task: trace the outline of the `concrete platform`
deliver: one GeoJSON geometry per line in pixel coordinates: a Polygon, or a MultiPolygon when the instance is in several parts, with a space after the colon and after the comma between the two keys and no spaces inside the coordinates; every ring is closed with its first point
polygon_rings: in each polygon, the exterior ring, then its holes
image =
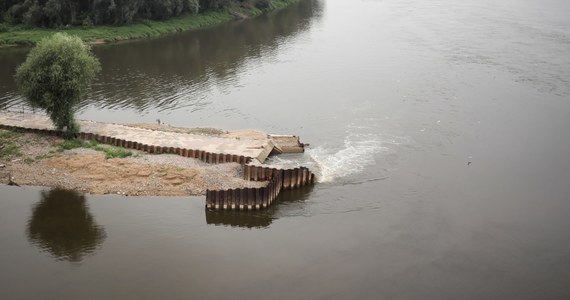
{"type": "MultiPolygon", "coordinates": [[[[230,133],[221,137],[216,136],[202,135],[154,130],[140,128],[119,124],[104,123],[82,120],[78,120],[82,132],[104,135],[121,139],[134,141],[145,144],[166,147],[175,147],[201,150],[216,153],[222,153],[255,158],[262,164],[267,157],[273,150],[275,146],[271,139],[271,135],[265,134],[256,134],[254,135],[230,133]]],[[[52,122],[48,117],[42,114],[38,114],[4,111],[0,111],[0,124],[22,127],[42,129],[54,129],[52,122]]]]}

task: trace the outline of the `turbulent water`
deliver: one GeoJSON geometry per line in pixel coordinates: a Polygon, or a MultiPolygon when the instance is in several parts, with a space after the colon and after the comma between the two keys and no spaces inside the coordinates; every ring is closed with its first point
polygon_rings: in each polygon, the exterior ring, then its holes
{"type": "MultiPolygon", "coordinates": [[[[319,175],[317,186],[284,193],[279,203],[265,212],[245,213],[204,211],[204,198],[140,198],[84,195],[31,188],[0,187],[0,298],[144,298],[405,299],[570,299],[570,240],[567,233],[570,223],[570,80],[570,2],[561,0],[432,0],[305,0],[279,13],[211,28],[154,39],[94,47],[104,68],[78,112],[80,118],[111,122],[164,122],[177,126],[211,126],[227,129],[254,128],[280,134],[298,134],[310,146],[303,155],[273,156],[267,163],[280,166],[307,165],[319,175]]],[[[16,91],[12,77],[15,67],[25,59],[27,49],[0,50],[0,107],[12,110],[28,110],[16,91]]]]}

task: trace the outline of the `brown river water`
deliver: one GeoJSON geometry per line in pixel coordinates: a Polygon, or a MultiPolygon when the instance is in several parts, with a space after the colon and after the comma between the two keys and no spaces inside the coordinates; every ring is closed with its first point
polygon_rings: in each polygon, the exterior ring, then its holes
{"type": "MultiPolygon", "coordinates": [[[[147,197],[95,196],[31,187],[0,187],[0,299],[533,299],[570,299],[570,2],[562,0],[382,0],[305,0],[283,11],[255,19],[154,39],[99,46],[93,48],[104,68],[78,112],[80,118],[111,122],[164,122],[177,126],[209,126],[227,129],[254,128],[282,134],[297,134],[311,146],[305,154],[274,157],[269,163],[284,166],[307,165],[318,174],[321,182],[313,187],[287,193],[269,211],[249,213],[217,213],[204,210],[204,197],[147,197]]],[[[28,49],[1,49],[0,54],[0,108],[29,111],[16,92],[12,77],[16,66],[24,60],[28,49]]]]}

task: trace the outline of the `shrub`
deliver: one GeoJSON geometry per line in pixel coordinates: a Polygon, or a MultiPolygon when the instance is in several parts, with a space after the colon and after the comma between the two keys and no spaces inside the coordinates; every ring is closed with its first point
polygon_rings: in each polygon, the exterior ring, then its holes
{"type": "Polygon", "coordinates": [[[92,20],[88,15],[85,19],[83,19],[82,23],[82,27],[85,28],[90,28],[94,26],[94,24],[92,20]]]}
{"type": "Polygon", "coordinates": [[[58,130],[65,130],[66,139],[72,137],[78,132],[79,128],[74,119],[74,108],[85,95],[86,91],[96,74],[100,69],[99,61],[92,54],[89,46],[78,37],[62,33],[57,33],[52,36],[42,40],[30,52],[25,62],[17,68],[16,81],[21,92],[32,106],[44,109],[58,130]]]}
{"type": "Polygon", "coordinates": [[[262,10],[269,9],[271,6],[271,1],[269,0],[257,0],[255,4],[255,7],[262,10]]]}

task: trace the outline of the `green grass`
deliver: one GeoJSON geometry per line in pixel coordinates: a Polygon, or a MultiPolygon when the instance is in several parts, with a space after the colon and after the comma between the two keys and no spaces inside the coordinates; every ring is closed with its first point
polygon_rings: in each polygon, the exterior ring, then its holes
{"type": "MultiPolygon", "coordinates": [[[[18,145],[14,144],[4,144],[4,149],[3,147],[0,151],[0,158],[17,157],[23,156],[22,155],[21,151],[20,153],[20,148],[18,145]]],[[[1,145],[1,141],[0,143],[1,145]]]]}
{"type": "Polygon", "coordinates": [[[272,1],[273,9],[276,10],[282,9],[290,5],[300,1],[301,0],[274,0],[272,1]]]}
{"type": "Polygon", "coordinates": [[[0,159],[7,159],[13,157],[19,157],[23,155],[20,150],[20,146],[17,142],[17,138],[21,135],[19,133],[11,131],[4,130],[0,130],[0,159]]]}
{"type": "Polygon", "coordinates": [[[93,148],[97,151],[101,151],[105,153],[105,155],[106,159],[115,158],[125,158],[131,156],[132,156],[132,152],[128,150],[123,149],[123,148],[108,146],[97,146],[93,148]]]}
{"type": "Polygon", "coordinates": [[[213,136],[220,135],[226,133],[225,131],[219,129],[213,128],[193,128],[191,129],[183,131],[188,134],[199,135],[213,136]]]}
{"type": "Polygon", "coordinates": [[[133,39],[148,38],[158,36],[163,34],[188,30],[211,26],[231,20],[233,18],[231,14],[226,12],[211,12],[203,14],[181,17],[163,21],[144,21],[126,26],[96,26],[87,28],[81,27],[64,28],[58,29],[34,28],[26,28],[19,26],[8,26],[6,31],[0,33],[0,46],[26,45],[30,46],[35,44],[43,38],[50,36],[58,32],[65,32],[72,35],[76,35],[85,41],[94,43],[103,42],[110,42],[133,39]]]}
{"type": "Polygon", "coordinates": [[[88,141],[77,139],[73,139],[71,140],[66,140],[58,146],[62,152],[64,150],[69,150],[77,148],[88,148],[105,153],[105,159],[118,158],[125,158],[133,155],[132,152],[123,148],[107,145],[100,144],[94,140],[88,141]]]}
{"type": "MultiPolygon", "coordinates": [[[[200,14],[183,16],[163,21],[153,21],[147,20],[124,26],[107,26],[77,27],[53,29],[37,28],[28,28],[0,23],[0,47],[6,47],[18,45],[25,45],[30,46],[34,45],[43,38],[50,36],[58,32],[65,32],[72,35],[76,35],[85,41],[94,43],[105,42],[110,42],[133,39],[149,38],[171,33],[191,30],[205,27],[209,27],[236,19],[231,13],[238,13],[249,17],[253,17],[261,14],[264,12],[255,8],[249,9],[245,9],[241,7],[232,7],[226,11],[212,11],[200,14]]],[[[299,1],[300,0],[273,0],[273,9],[281,9],[289,5],[299,1]]]]}
{"type": "Polygon", "coordinates": [[[12,140],[20,136],[20,134],[14,131],[4,130],[0,130],[0,141],[5,140],[12,140]]]}
{"type": "MultiPolygon", "coordinates": [[[[133,155],[132,152],[123,148],[109,145],[101,144],[94,140],[86,141],[79,139],[73,139],[69,140],[64,140],[58,147],[58,152],[79,148],[88,148],[105,153],[105,159],[118,158],[125,158],[133,155]]],[[[24,155],[20,150],[22,143],[26,144],[26,141],[21,139],[22,134],[16,131],[0,130],[0,159],[8,160],[17,157],[21,157],[24,155]]],[[[50,150],[49,154],[36,156],[35,158],[25,158],[24,162],[29,164],[48,157],[49,157],[56,152],[50,150]]]]}
{"type": "Polygon", "coordinates": [[[91,148],[91,146],[86,142],[82,140],[78,139],[69,139],[71,140],[66,140],[61,144],[59,145],[60,149],[65,150],[69,150],[77,148],[91,148]]]}

